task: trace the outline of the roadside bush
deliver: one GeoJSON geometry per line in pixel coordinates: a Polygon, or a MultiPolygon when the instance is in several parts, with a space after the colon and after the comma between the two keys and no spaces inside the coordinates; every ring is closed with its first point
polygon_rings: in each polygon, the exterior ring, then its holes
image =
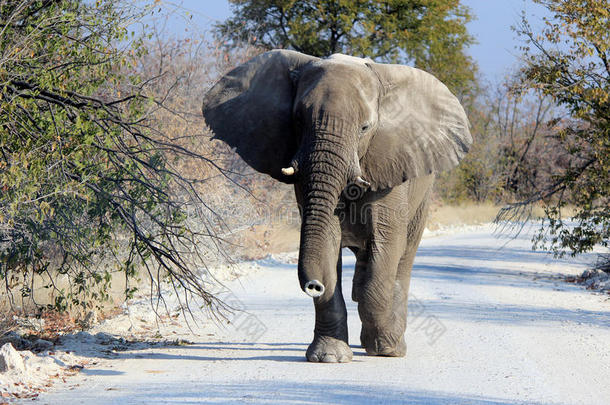
{"type": "Polygon", "coordinates": [[[139,269],[150,276],[152,294],[159,296],[163,279],[185,296],[199,296],[205,308],[216,309],[220,304],[208,291],[199,274],[206,258],[199,244],[202,239],[219,240],[215,226],[222,218],[206,209],[205,197],[194,187],[195,180],[180,172],[177,161],[196,161],[200,179],[223,174],[222,168],[194,143],[187,142],[167,127],[157,127],[158,120],[175,115],[167,104],[172,87],[161,97],[165,69],[152,75],[138,64],[146,57],[145,37],[130,32],[128,28],[151,12],[151,8],[137,8],[133,4],[102,0],[91,2],[73,0],[0,2],[0,224],[0,277],[12,302],[30,300],[36,304],[33,292],[36,279],[54,292],[53,308],[62,310],[72,307],[91,308],[107,299],[113,275],[121,274],[125,278],[124,292],[128,298],[135,292],[139,269]],[[193,212],[197,213],[200,226],[196,228],[187,219],[193,212]]]}

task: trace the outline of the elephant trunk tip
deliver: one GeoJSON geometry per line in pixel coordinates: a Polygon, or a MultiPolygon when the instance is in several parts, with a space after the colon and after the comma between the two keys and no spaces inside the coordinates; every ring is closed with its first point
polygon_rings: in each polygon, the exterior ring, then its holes
{"type": "Polygon", "coordinates": [[[312,280],[305,283],[304,289],[305,293],[313,298],[315,298],[319,297],[324,293],[325,289],[324,285],[320,282],[317,280],[312,280]]]}

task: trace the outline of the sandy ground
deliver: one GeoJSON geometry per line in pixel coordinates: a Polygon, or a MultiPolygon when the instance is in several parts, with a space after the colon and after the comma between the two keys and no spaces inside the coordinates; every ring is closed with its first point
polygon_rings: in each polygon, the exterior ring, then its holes
{"type": "MultiPolygon", "coordinates": [[[[610,397],[610,298],[561,281],[559,274],[579,274],[590,264],[591,256],[559,261],[543,253],[530,251],[530,236],[526,233],[511,241],[495,238],[490,227],[473,227],[451,235],[428,234],[420,246],[413,272],[407,333],[407,358],[368,357],[358,345],[360,326],[355,303],[348,301],[350,342],[355,353],[352,364],[314,364],[305,362],[304,353],[312,337],[314,314],[311,300],[300,291],[296,279],[296,254],[275,255],[265,260],[240,265],[243,276],[231,281],[225,299],[245,311],[234,314],[229,324],[213,324],[202,315],[197,325],[191,322],[192,332],[177,315],[167,317],[157,330],[152,312],[146,302],[133,302],[124,315],[104,322],[89,333],[66,338],[64,348],[72,348],[74,355],[91,360],[80,373],[39,396],[36,404],[185,404],[208,403],[337,404],[513,404],[518,403],[607,404],[610,397]],[[193,344],[172,346],[129,343],[129,337],[160,334],[169,339],[188,340],[193,344]],[[111,338],[108,332],[126,339],[111,338]]],[[[346,298],[351,296],[354,256],[344,251],[344,285],[346,298]]]]}

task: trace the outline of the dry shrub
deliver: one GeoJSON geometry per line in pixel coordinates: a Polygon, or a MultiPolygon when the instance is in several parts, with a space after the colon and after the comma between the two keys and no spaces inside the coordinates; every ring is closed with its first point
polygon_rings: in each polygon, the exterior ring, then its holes
{"type": "Polygon", "coordinates": [[[219,237],[203,241],[207,246],[209,264],[262,257],[270,252],[296,247],[296,243],[285,243],[277,238],[277,232],[287,236],[294,241],[293,230],[298,228],[298,215],[291,186],[280,184],[268,176],[255,172],[224,143],[210,139],[212,135],[205,125],[201,112],[201,101],[205,93],[224,73],[263,51],[250,46],[228,50],[220,45],[219,41],[209,41],[205,38],[167,39],[157,33],[147,45],[148,52],[142,59],[139,68],[145,71],[147,76],[160,75],[154,86],[154,97],[163,100],[163,106],[154,117],[159,134],[171,134],[172,140],[201,155],[209,158],[211,163],[195,159],[178,159],[173,162],[173,169],[190,180],[205,202],[205,207],[191,207],[192,221],[210,234],[219,237]]]}

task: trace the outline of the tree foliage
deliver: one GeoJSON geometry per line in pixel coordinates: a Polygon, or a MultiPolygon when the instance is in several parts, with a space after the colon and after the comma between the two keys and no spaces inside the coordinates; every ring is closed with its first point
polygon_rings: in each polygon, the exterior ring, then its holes
{"type": "MultiPolygon", "coordinates": [[[[138,74],[137,60],[144,53],[143,40],[128,31],[128,27],[148,12],[120,2],[101,0],[94,2],[74,0],[25,0],[21,1],[0,1],[0,277],[9,289],[15,285],[20,286],[22,296],[31,296],[34,277],[47,276],[48,287],[56,289],[55,308],[62,309],[73,305],[88,307],[106,298],[113,272],[122,272],[127,280],[135,277],[140,264],[147,269],[159,293],[161,279],[167,279],[180,289],[203,297],[207,306],[214,303],[189,260],[198,254],[198,238],[210,233],[194,231],[186,222],[186,209],[193,204],[202,204],[190,181],[172,169],[174,159],[198,158],[202,163],[213,164],[154,128],[149,121],[162,104],[145,93],[153,79],[138,74]],[[65,286],[56,283],[61,276],[69,280],[65,286]]],[[[126,283],[126,295],[135,291],[126,283]]]]}
{"type": "Polygon", "coordinates": [[[523,203],[529,203],[542,200],[547,203],[545,226],[536,241],[541,246],[548,244],[557,252],[569,251],[573,254],[589,251],[597,244],[608,247],[610,234],[610,16],[607,0],[534,0],[548,9],[553,15],[539,32],[535,32],[525,17],[517,31],[528,41],[524,48],[525,66],[522,70],[521,86],[527,89],[537,89],[556,102],[564,114],[556,114],[549,124],[552,129],[552,137],[564,152],[565,160],[561,169],[555,173],[549,184],[530,193],[523,203]],[[574,225],[562,218],[561,209],[568,201],[577,207],[574,225]]]}
{"type": "Polygon", "coordinates": [[[519,77],[510,77],[495,87],[486,88],[469,107],[468,115],[474,140],[473,146],[457,168],[449,172],[441,173],[436,184],[436,192],[445,202],[460,203],[468,201],[501,203],[518,201],[551,184],[553,175],[561,167],[564,156],[557,143],[550,135],[551,130],[547,122],[552,115],[555,105],[551,98],[534,89],[524,92],[519,83],[519,77]]]}
{"type": "Polygon", "coordinates": [[[465,51],[473,41],[465,26],[472,18],[470,10],[460,4],[459,0],[389,0],[380,1],[325,0],[311,1],[281,0],[232,0],[234,16],[216,27],[219,33],[237,43],[250,43],[266,49],[281,48],[290,48],[310,55],[322,57],[340,52],[356,56],[368,57],[381,62],[411,64],[434,74],[442,81],[459,94],[472,91],[476,66],[465,51]]]}

